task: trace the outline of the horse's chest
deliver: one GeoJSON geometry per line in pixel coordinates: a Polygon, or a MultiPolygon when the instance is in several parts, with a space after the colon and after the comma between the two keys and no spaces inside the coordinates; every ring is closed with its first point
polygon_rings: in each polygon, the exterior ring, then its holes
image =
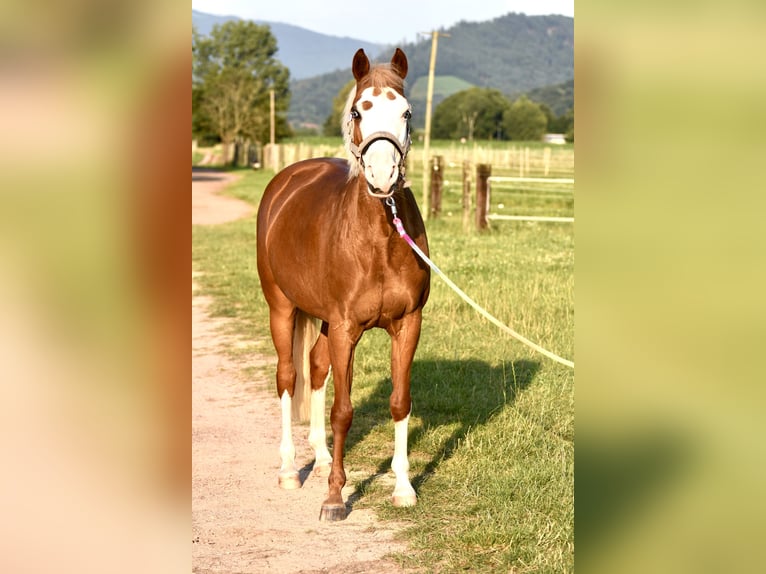
{"type": "Polygon", "coordinates": [[[427,276],[410,255],[392,259],[385,254],[379,257],[370,257],[367,280],[348,284],[348,292],[353,294],[354,306],[360,322],[377,324],[400,318],[421,306],[425,289],[427,285],[427,276]]]}
{"type": "Polygon", "coordinates": [[[288,261],[296,264],[288,266],[274,261],[273,267],[277,282],[287,297],[303,310],[328,322],[349,321],[366,327],[383,326],[414,311],[423,305],[428,287],[428,273],[417,260],[415,254],[400,237],[376,233],[374,226],[367,225],[363,227],[343,226],[323,231],[325,236],[334,238],[333,242],[317,242],[311,226],[303,227],[292,226],[290,233],[292,241],[279,244],[281,262],[288,261]]]}
{"type": "Polygon", "coordinates": [[[427,277],[417,263],[412,252],[391,248],[388,244],[374,245],[369,244],[360,244],[356,250],[337,253],[325,270],[326,275],[325,292],[334,298],[340,313],[356,313],[361,322],[373,321],[378,315],[400,316],[414,309],[422,297],[423,290],[427,282],[427,277]]]}

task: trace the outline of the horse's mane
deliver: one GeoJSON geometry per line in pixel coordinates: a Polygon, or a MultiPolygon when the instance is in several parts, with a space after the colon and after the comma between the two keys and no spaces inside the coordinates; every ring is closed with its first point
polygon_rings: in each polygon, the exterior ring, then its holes
{"type": "Polygon", "coordinates": [[[360,173],[358,161],[350,151],[350,144],[353,137],[352,121],[350,115],[352,106],[357,101],[357,94],[369,87],[378,88],[390,87],[404,96],[404,80],[390,64],[377,64],[371,68],[370,72],[355,84],[350,91],[341,118],[341,126],[347,158],[349,165],[349,179],[357,177],[360,173]]]}
{"type": "Polygon", "coordinates": [[[381,88],[388,87],[393,89],[404,95],[404,81],[390,64],[379,64],[372,67],[369,73],[357,83],[363,90],[369,87],[376,87],[381,88]]]}

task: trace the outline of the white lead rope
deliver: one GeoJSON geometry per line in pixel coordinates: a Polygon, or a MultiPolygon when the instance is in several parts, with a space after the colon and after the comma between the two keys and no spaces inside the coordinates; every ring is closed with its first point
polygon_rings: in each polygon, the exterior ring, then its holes
{"type": "Polygon", "coordinates": [[[390,197],[386,199],[386,204],[391,208],[394,225],[400,235],[423,261],[445,281],[459,296],[485,318],[505,332],[531,348],[556,362],[574,369],[574,362],[563,358],[547,350],[524,337],[494,317],[480,306],[448,278],[429,258],[415,243],[412,239],[406,232],[401,221],[397,216],[397,212],[393,198],[390,197]]]}

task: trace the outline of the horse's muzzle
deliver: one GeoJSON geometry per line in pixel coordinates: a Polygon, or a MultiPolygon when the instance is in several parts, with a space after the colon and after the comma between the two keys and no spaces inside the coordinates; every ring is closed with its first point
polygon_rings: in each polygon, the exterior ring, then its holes
{"type": "Polygon", "coordinates": [[[392,196],[398,188],[399,180],[398,180],[391,186],[387,192],[383,192],[380,188],[375,187],[367,180],[368,193],[372,196],[378,198],[388,198],[392,196]]]}

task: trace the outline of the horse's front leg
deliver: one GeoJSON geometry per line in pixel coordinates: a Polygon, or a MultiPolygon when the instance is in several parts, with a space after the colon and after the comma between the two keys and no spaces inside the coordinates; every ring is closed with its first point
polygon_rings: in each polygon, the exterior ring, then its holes
{"type": "Polygon", "coordinates": [[[392,340],[391,366],[393,389],[390,399],[390,409],[394,421],[395,433],[394,454],[391,467],[395,474],[396,481],[391,503],[398,507],[414,506],[418,499],[409,479],[409,466],[407,449],[409,417],[411,410],[410,380],[412,363],[419,339],[421,327],[421,314],[419,310],[393,323],[388,330],[392,340]]]}
{"type": "Polygon", "coordinates": [[[333,444],[332,463],[328,480],[329,490],[327,499],[323,503],[319,517],[321,521],[335,521],[345,519],[347,515],[341,492],[347,481],[343,463],[345,442],[353,417],[353,410],[350,398],[352,379],[354,351],[362,332],[360,328],[352,328],[345,325],[330,325],[328,332],[328,341],[335,393],[331,414],[331,425],[333,432],[333,444]]]}

